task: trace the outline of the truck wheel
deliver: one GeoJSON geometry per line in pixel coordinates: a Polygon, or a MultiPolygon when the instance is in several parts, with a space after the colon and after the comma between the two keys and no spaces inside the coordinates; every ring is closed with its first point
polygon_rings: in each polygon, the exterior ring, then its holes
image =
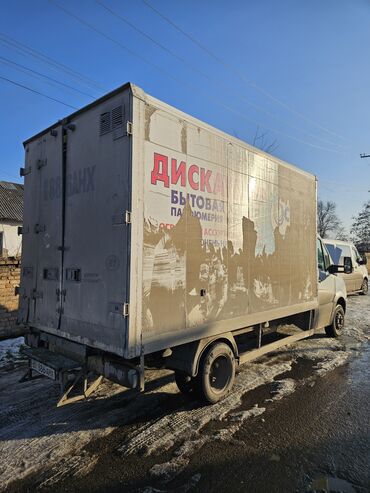
{"type": "Polygon", "coordinates": [[[325,329],[327,336],[332,337],[336,337],[340,336],[344,327],[344,321],[345,315],[343,307],[341,305],[337,305],[334,312],[332,324],[326,327],[325,328],[325,329]]]}
{"type": "Polygon", "coordinates": [[[361,287],[361,291],[360,294],[363,295],[367,295],[368,293],[368,280],[366,279],[364,279],[361,287]]]}
{"type": "Polygon", "coordinates": [[[177,386],[181,393],[188,394],[194,390],[194,379],[190,376],[183,372],[175,370],[175,381],[177,386]]]}
{"type": "Polygon", "coordinates": [[[197,378],[197,390],[201,398],[207,402],[212,404],[217,402],[226,396],[230,391],[233,385],[235,378],[235,366],[236,366],[234,354],[232,350],[227,344],[219,342],[211,345],[206,351],[202,358],[199,371],[197,378]]]}

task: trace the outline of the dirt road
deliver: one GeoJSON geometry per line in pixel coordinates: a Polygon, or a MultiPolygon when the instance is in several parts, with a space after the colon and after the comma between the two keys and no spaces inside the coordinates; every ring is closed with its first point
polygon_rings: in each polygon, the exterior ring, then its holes
{"type": "Polygon", "coordinates": [[[106,381],[88,401],[55,408],[59,388],[51,381],[46,379],[18,383],[25,364],[10,355],[0,368],[0,491],[135,491],[144,493],[202,491],[272,491],[276,492],[328,490],[370,492],[370,486],[370,306],[370,297],[349,297],[345,334],[337,341],[320,335],[283,349],[240,368],[234,391],[226,400],[213,406],[202,406],[178,392],[170,372],[152,372],[145,394],[133,397],[133,393],[106,381]]]}

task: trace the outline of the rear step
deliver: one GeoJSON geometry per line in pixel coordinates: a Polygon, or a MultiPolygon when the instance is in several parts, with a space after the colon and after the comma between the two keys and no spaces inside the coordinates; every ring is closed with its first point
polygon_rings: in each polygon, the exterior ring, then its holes
{"type": "Polygon", "coordinates": [[[28,347],[22,349],[22,353],[29,358],[30,370],[34,370],[40,374],[52,379],[59,381],[61,373],[68,372],[77,371],[81,369],[81,364],[60,354],[56,353],[44,348],[32,348],[28,347]]]}
{"type": "Polygon", "coordinates": [[[94,392],[101,382],[103,377],[101,376],[96,377],[89,385],[88,380],[89,376],[86,369],[79,363],[63,355],[56,353],[44,348],[27,348],[22,349],[22,353],[29,358],[29,368],[25,375],[21,378],[20,382],[37,378],[41,376],[45,376],[51,379],[59,382],[61,391],[60,399],[57,404],[57,407],[86,398],[94,392]],[[75,389],[79,383],[83,384],[82,392],[69,398],[71,391],[75,389]],[[36,377],[33,372],[37,373],[36,377]]]}

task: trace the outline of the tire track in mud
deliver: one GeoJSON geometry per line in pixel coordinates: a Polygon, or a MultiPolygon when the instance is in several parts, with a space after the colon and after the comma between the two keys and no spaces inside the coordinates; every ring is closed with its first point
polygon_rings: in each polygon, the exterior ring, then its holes
{"type": "Polygon", "coordinates": [[[290,371],[294,360],[287,362],[278,362],[274,365],[269,366],[252,363],[244,366],[243,371],[239,373],[232,392],[223,400],[213,405],[194,408],[194,403],[189,403],[187,407],[172,414],[168,414],[134,433],[118,450],[123,453],[128,454],[141,453],[148,455],[159,450],[168,450],[180,440],[192,440],[196,439],[203,427],[211,420],[221,420],[231,411],[240,405],[243,395],[247,392],[266,383],[272,382],[277,375],[290,371]]]}
{"type": "MultiPolygon", "coordinates": [[[[5,465],[0,470],[0,491],[4,490],[16,478],[21,479],[31,475],[36,476],[31,485],[36,489],[51,486],[65,479],[88,474],[97,462],[99,457],[86,451],[85,447],[95,440],[103,438],[120,426],[130,423],[134,418],[144,417],[149,410],[141,404],[140,395],[135,398],[121,387],[106,381],[95,395],[87,401],[71,406],[55,408],[57,398],[50,399],[46,406],[40,399],[33,401],[22,400],[21,409],[27,408],[27,402],[34,402],[33,413],[28,408],[28,417],[18,424],[5,426],[0,449],[5,465]],[[115,402],[109,402],[109,398],[113,398],[115,402]],[[30,456],[30,460],[24,458],[30,456]]],[[[148,392],[144,397],[150,400],[150,409],[156,413],[167,396],[163,392],[167,386],[160,388],[161,392],[148,392]]],[[[58,390],[50,381],[44,380],[45,389],[38,389],[45,393],[50,386],[50,393],[58,395],[58,390]]]]}
{"type": "MultiPolygon", "coordinates": [[[[0,436],[0,451],[2,459],[2,464],[0,468],[0,491],[5,490],[15,478],[20,479],[45,468],[45,464],[52,467],[39,479],[55,474],[58,468],[57,464],[63,464],[64,456],[73,455],[71,462],[68,466],[68,470],[84,468],[84,454],[80,455],[80,450],[94,438],[103,436],[111,432],[110,421],[113,417],[109,415],[98,430],[99,423],[94,426],[95,414],[88,411],[87,406],[74,407],[73,410],[67,407],[61,408],[56,408],[59,391],[58,387],[48,379],[41,379],[36,381],[19,383],[17,378],[12,389],[5,388],[4,392],[5,396],[0,412],[1,427],[0,436]],[[24,398],[13,403],[8,401],[13,396],[17,397],[24,394],[24,398]],[[81,423],[84,423],[85,429],[81,429],[81,423]]],[[[102,386],[101,395],[105,395],[112,385],[102,386]]]]}
{"type": "Polygon", "coordinates": [[[364,310],[359,311],[357,307],[363,308],[363,302],[356,300],[353,307],[350,306],[349,315],[351,322],[347,324],[344,334],[352,343],[345,342],[337,339],[317,338],[300,341],[291,346],[288,353],[286,348],[281,348],[271,356],[264,357],[256,363],[243,366],[231,395],[221,402],[212,406],[194,410],[190,408],[181,410],[172,415],[160,418],[154,423],[139,430],[129,438],[127,442],[118,449],[122,452],[128,454],[142,453],[148,455],[161,450],[168,450],[181,443],[179,447],[174,450],[172,459],[162,464],[156,464],[150,470],[151,476],[166,485],[187,467],[192,456],[208,442],[214,440],[235,441],[234,436],[246,420],[261,414],[267,409],[255,406],[250,409],[232,413],[238,407],[244,394],[258,387],[275,381],[277,385],[272,398],[266,399],[265,403],[277,401],[292,393],[302,385],[313,385],[315,380],[345,363],[353,352],[353,338],[355,348],[370,339],[370,334],[366,334],[370,319],[370,305],[364,310]],[[278,375],[290,371],[299,358],[316,362],[312,375],[299,381],[288,378],[281,380],[274,380],[278,375]],[[207,423],[213,420],[221,421],[226,425],[215,433],[210,433],[204,429],[207,423]],[[290,354],[291,359],[283,363],[279,362],[279,357],[285,357],[290,354]],[[259,371],[262,364],[262,375],[252,374],[257,367],[259,371]]]}
{"type": "Polygon", "coordinates": [[[24,426],[25,422],[32,421],[40,409],[40,403],[45,400],[52,399],[57,399],[58,393],[56,389],[51,390],[53,391],[48,391],[42,399],[39,397],[24,400],[14,405],[7,406],[4,410],[0,409],[0,421],[2,429],[0,431],[0,439],[9,439],[16,431],[16,427],[20,426],[24,426]],[[15,425],[12,429],[12,434],[7,429],[10,425],[15,425]]]}
{"type": "Polygon", "coordinates": [[[206,406],[194,408],[194,402],[189,402],[187,406],[171,414],[166,414],[150,424],[147,424],[132,434],[128,439],[118,450],[126,454],[133,454],[137,453],[147,455],[159,450],[169,450],[178,440],[196,436],[208,422],[212,420],[223,421],[227,415],[239,406],[244,394],[260,386],[273,382],[278,375],[291,371],[293,365],[300,358],[304,358],[319,361],[314,368],[316,374],[321,375],[345,362],[349,355],[342,350],[342,346],[334,340],[335,348],[323,349],[322,339],[315,340],[307,341],[305,347],[302,342],[296,344],[295,349],[293,345],[288,361],[283,349],[278,351],[273,356],[264,357],[264,361],[257,362],[244,365],[238,375],[232,392],[223,400],[211,406],[206,406]],[[320,363],[321,358],[325,360],[320,363]],[[310,346],[306,346],[310,342],[310,346]]]}

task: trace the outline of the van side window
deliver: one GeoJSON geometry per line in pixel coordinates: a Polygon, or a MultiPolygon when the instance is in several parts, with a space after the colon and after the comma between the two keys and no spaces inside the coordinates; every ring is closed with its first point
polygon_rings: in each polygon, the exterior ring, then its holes
{"type": "Polygon", "coordinates": [[[332,262],[329,254],[325,244],[322,244],[323,253],[324,257],[324,261],[325,269],[323,270],[327,270],[331,264],[332,262]]]}
{"type": "Polygon", "coordinates": [[[361,257],[360,255],[355,247],[351,247],[354,259],[358,262],[360,259],[361,261],[361,257]]]}
{"type": "Polygon", "coordinates": [[[318,238],[317,241],[318,259],[318,269],[322,271],[325,271],[325,265],[323,252],[321,242],[318,238]]]}
{"type": "Polygon", "coordinates": [[[351,251],[349,246],[347,245],[341,245],[340,247],[342,251],[341,254],[340,258],[339,265],[344,265],[344,257],[351,257],[351,251]]]}

